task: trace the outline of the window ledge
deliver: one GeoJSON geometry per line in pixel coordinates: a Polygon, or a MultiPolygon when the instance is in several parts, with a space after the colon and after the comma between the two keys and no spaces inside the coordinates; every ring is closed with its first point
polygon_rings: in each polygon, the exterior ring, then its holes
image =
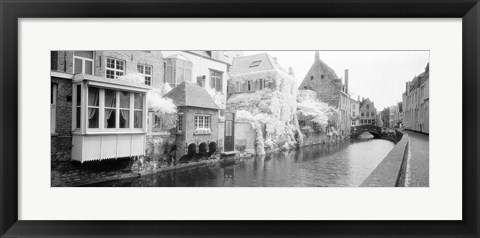
{"type": "Polygon", "coordinates": [[[193,134],[196,135],[208,135],[212,134],[211,130],[209,129],[207,130],[195,130],[193,134]]]}

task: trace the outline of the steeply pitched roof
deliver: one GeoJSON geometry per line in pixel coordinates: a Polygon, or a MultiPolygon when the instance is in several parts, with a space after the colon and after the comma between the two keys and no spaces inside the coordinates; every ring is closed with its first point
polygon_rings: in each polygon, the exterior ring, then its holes
{"type": "Polygon", "coordinates": [[[166,94],[165,96],[173,100],[173,102],[177,107],[182,106],[189,106],[202,108],[219,109],[209,94],[206,89],[201,87],[195,83],[189,82],[184,82],[179,85],[166,94]]]}
{"type": "Polygon", "coordinates": [[[255,72],[262,71],[277,69],[287,72],[267,53],[260,53],[260,54],[245,56],[234,58],[232,65],[231,74],[238,74],[255,72]]]}

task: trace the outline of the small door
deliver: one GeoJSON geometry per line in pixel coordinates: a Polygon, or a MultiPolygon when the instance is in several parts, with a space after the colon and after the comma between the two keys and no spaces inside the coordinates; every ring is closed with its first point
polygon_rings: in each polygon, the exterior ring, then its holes
{"type": "Polygon", "coordinates": [[[224,145],[224,150],[225,152],[234,151],[234,113],[230,113],[226,112],[225,115],[225,126],[224,145]]]}

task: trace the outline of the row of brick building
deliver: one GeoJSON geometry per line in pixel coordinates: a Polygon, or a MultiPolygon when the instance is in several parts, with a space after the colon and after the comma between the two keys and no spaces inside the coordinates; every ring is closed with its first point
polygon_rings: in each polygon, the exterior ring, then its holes
{"type": "Polygon", "coordinates": [[[241,56],[242,52],[230,51],[191,51],[181,52],[159,51],[51,51],[51,147],[53,160],[72,160],[81,162],[144,155],[146,148],[150,153],[168,157],[173,150],[178,158],[189,152],[188,148],[198,153],[208,153],[223,147],[224,132],[224,121],[218,118],[224,117],[227,93],[227,74],[231,67],[233,58],[241,56]],[[166,96],[172,99],[178,110],[178,118],[174,128],[165,127],[166,121],[162,121],[162,113],[156,113],[147,105],[147,93],[154,89],[164,89],[166,84],[173,88],[166,96]],[[138,81],[131,80],[129,76],[134,75],[138,81]]]}

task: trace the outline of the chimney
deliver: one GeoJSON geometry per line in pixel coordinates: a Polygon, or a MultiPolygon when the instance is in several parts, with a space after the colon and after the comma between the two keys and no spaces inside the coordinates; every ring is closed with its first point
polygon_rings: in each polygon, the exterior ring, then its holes
{"type": "Polygon", "coordinates": [[[344,74],[345,80],[345,93],[349,94],[348,93],[349,81],[348,73],[348,69],[345,69],[345,76],[344,74]]]}
{"type": "Polygon", "coordinates": [[[358,100],[356,100],[360,102],[360,95],[358,95],[358,100]]]}
{"type": "Polygon", "coordinates": [[[317,51],[315,51],[315,62],[320,61],[319,52],[317,51]]]}

